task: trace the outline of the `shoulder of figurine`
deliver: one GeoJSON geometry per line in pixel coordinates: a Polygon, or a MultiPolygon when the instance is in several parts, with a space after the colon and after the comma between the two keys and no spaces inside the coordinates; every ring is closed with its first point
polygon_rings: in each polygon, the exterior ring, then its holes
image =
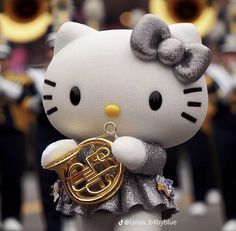
{"type": "Polygon", "coordinates": [[[41,162],[42,167],[45,168],[53,162],[64,156],[67,153],[71,151],[76,148],[77,144],[75,140],[71,139],[63,139],[65,140],[60,140],[50,144],[47,147],[44,151],[42,155],[41,162]]]}
{"type": "Polygon", "coordinates": [[[28,75],[24,73],[17,73],[13,71],[6,71],[3,75],[4,79],[11,81],[18,84],[22,86],[29,86],[33,84],[32,78],[28,75]]]}

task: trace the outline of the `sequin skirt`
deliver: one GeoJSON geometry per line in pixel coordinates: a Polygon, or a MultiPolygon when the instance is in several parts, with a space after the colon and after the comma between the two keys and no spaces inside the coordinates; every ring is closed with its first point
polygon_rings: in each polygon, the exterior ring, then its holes
{"type": "Polygon", "coordinates": [[[108,200],[100,204],[92,205],[84,205],[73,202],[67,195],[64,190],[61,190],[61,194],[56,209],[67,215],[71,215],[76,213],[82,216],[88,216],[96,212],[106,212],[114,214],[124,214],[128,212],[131,207],[139,205],[142,206],[144,210],[150,210],[154,208],[159,207],[162,212],[162,218],[166,219],[170,218],[172,214],[178,212],[177,206],[174,200],[169,198],[164,194],[157,191],[156,186],[156,176],[149,176],[141,174],[136,174],[126,171],[124,175],[124,179],[121,187],[115,195],[108,200]]]}

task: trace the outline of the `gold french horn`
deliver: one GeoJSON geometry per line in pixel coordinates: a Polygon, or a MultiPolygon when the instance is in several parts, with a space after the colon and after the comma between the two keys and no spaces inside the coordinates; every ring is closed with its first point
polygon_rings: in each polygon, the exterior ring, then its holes
{"type": "Polygon", "coordinates": [[[107,200],[115,194],[121,186],[123,178],[123,165],[113,157],[111,148],[113,142],[107,137],[114,136],[115,133],[107,130],[108,126],[113,126],[115,129],[115,124],[110,122],[105,124],[105,137],[97,137],[88,139],[82,142],[72,151],[66,154],[62,157],[48,165],[47,169],[56,171],[62,182],[65,190],[70,198],[77,203],[86,204],[96,204],[107,200]]]}
{"type": "Polygon", "coordinates": [[[159,16],[165,20],[169,24],[179,23],[184,22],[189,22],[195,24],[201,36],[202,37],[206,36],[210,31],[214,25],[216,21],[217,17],[217,12],[215,4],[215,0],[149,0],[149,6],[150,12],[155,15],[159,16]]]}

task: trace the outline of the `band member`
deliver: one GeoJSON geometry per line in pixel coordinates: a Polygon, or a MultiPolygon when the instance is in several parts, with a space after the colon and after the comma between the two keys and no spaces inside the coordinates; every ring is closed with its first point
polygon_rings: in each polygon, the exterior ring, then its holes
{"type": "Polygon", "coordinates": [[[236,199],[235,195],[236,187],[236,181],[234,180],[236,177],[236,157],[235,153],[236,147],[236,82],[236,47],[235,43],[236,39],[235,35],[228,35],[222,48],[220,64],[212,64],[209,69],[208,73],[219,83],[220,90],[222,95],[217,115],[214,120],[214,125],[216,141],[217,146],[219,155],[222,179],[222,191],[225,208],[225,224],[222,229],[222,231],[231,231],[236,230],[236,199]]]}
{"type": "Polygon", "coordinates": [[[31,101],[35,91],[31,78],[23,74],[16,74],[11,69],[11,47],[5,44],[0,44],[0,65],[1,69],[0,74],[0,171],[2,187],[1,189],[2,203],[1,213],[3,222],[2,227],[4,231],[18,231],[22,230],[20,209],[21,205],[21,178],[23,171],[23,163],[25,148],[25,134],[27,131],[31,122],[33,122],[33,114],[30,110],[31,101]]]}
{"type": "Polygon", "coordinates": [[[216,115],[217,111],[218,99],[218,86],[216,82],[212,78],[206,74],[206,78],[208,91],[208,110],[207,115],[203,124],[200,130],[191,140],[187,142],[185,146],[188,153],[189,153],[192,170],[193,184],[193,199],[194,203],[190,207],[189,211],[192,216],[203,216],[207,214],[208,210],[206,202],[210,204],[214,204],[219,203],[220,199],[220,195],[217,189],[219,176],[219,167],[217,155],[215,146],[215,142],[213,134],[213,119],[216,115]]]}
{"type": "MultiPolygon", "coordinates": [[[[214,147],[213,133],[212,128],[212,121],[217,111],[218,91],[218,86],[215,81],[206,75],[206,79],[208,91],[209,99],[208,112],[205,120],[201,128],[194,137],[184,144],[167,150],[168,158],[167,156],[168,161],[165,167],[164,171],[167,177],[174,180],[175,184],[175,187],[179,188],[178,175],[178,167],[180,160],[181,155],[187,152],[190,160],[192,174],[193,190],[193,202],[189,210],[190,215],[195,216],[202,216],[206,215],[208,210],[206,203],[215,204],[220,201],[220,195],[217,189],[218,183],[218,161],[216,151],[214,147]]],[[[177,195],[180,200],[185,198],[182,198],[180,188],[177,195]]]]}
{"type": "MultiPolygon", "coordinates": [[[[37,100],[35,100],[35,111],[37,114],[37,125],[36,142],[37,162],[39,165],[39,175],[41,195],[43,207],[43,213],[45,220],[45,226],[47,231],[59,231],[63,230],[70,231],[75,231],[75,227],[74,222],[71,217],[67,217],[63,216],[60,212],[56,211],[55,207],[56,205],[53,200],[52,193],[52,186],[58,178],[56,173],[43,170],[40,164],[41,156],[44,150],[50,143],[55,141],[59,139],[64,139],[64,136],[59,133],[50,123],[47,118],[43,109],[42,102],[42,88],[45,76],[47,66],[46,65],[39,68],[32,68],[28,70],[28,74],[30,75],[34,82],[36,86],[37,90],[37,100]]],[[[48,35],[47,40],[47,63],[49,63],[53,56],[54,40],[57,33],[53,32],[48,35]]]]}

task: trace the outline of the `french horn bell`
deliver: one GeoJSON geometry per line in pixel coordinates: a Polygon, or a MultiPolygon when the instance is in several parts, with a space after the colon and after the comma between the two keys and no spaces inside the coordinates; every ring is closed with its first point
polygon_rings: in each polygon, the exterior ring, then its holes
{"type": "Polygon", "coordinates": [[[216,7],[213,0],[149,0],[149,6],[150,12],[155,15],[159,16],[165,20],[169,24],[179,23],[184,22],[189,22],[195,24],[198,30],[201,37],[205,37],[209,33],[216,21],[217,16],[217,12],[216,7]]]}
{"type": "Polygon", "coordinates": [[[0,15],[1,32],[7,40],[17,43],[25,43],[33,41],[39,38],[48,31],[48,27],[52,22],[52,17],[48,10],[49,10],[49,5],[48,0],[5,0],[3,3],[3,11],[0,15]]]}

